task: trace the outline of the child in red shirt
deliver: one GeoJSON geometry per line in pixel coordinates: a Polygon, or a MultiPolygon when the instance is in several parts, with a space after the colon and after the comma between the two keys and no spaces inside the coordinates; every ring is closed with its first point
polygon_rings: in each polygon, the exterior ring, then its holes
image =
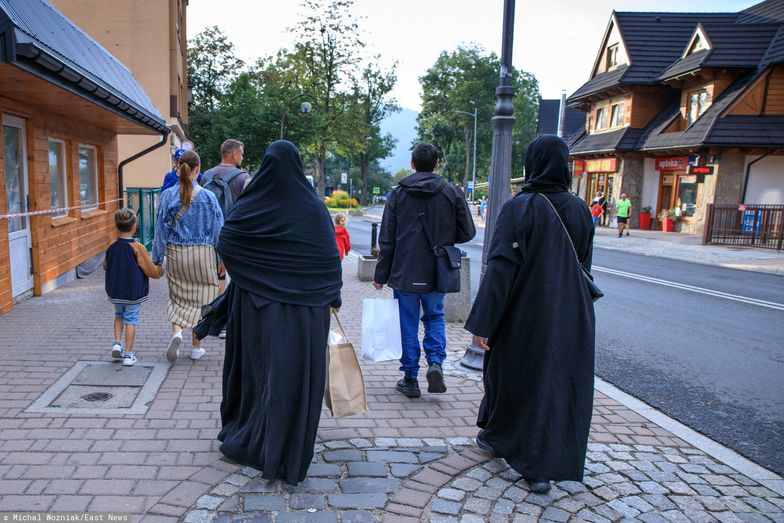
{"type": "Polygon", "coordinates": [[[350,250],[350,238],[349,234],[345,228],[346,216],[342,213],[336,215],[334,219],[336,240],[338,250],[341,261],[350,250]]]}
{"type": "Polygon", "coordinates": [[[591,215],[592,213],[594,227],[598,227],[600,223],[601,217],[603,210],[602,206],[598,202],[594,202],[593,206],[591,208],[591,215]]]}

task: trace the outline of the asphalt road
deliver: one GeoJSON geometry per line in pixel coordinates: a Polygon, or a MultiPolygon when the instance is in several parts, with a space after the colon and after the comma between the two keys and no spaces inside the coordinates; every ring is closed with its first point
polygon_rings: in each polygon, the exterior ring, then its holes
{"type": "MultiPolygon", "coordinates": [[[[597,324],[596,374],[685,424],[779,474],[784,472],[784,277],[714,267],[596,248],[594,255],[594,276],[606,296],[596,304],[597,324]]],[[[354,217],[348,224],[353,250],[369,254],[371,218],[354,217]]],[[[484,230],[480,228],[475,239],[461,246],[472,259],[472,290],[474,295],[478,286],[484,230]]]]}

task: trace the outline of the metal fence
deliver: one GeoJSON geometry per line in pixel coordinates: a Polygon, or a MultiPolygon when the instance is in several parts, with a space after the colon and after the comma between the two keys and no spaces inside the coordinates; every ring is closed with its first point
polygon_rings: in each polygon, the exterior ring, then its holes
{"type": "Polygon", "coordinates": [[[137,228],[134,237],[150,251],[152,248],[155,231],[157,210],[160,193],[160,188],[128,188],[125,190],[127,207],[135,211],[137,218],[137,228]]]}
{"type": "Polygon", "coordinates": [[[719,204],[709,204],[703,238],[703,244],[730,245],[761,248],[781,251],[784,238],[784,205],[719,204]]]}

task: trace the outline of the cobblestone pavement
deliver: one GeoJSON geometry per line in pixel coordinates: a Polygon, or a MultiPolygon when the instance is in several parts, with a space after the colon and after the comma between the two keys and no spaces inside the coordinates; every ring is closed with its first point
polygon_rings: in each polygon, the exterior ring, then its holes
{"type": "MultiPolygon", "coordinates": [[[[177,360],[144,414],[29,413],[24,410],[78,361],[110,360],[112,309],[105,299],[101,273],[58,289],[44,297],[26,300],[0,320],[0,510],[118,511],[136,514],[134,521],[206,521],[235,519],[252,521],[414,521],[444,518],[463,520],[523,521],[527,518],[588,519],[591,513],[610,519],[653,518],[656,512],[672,521],[705,520],[783,521],[781,498],[606,395],[596,392],[587,477],[583,487],[560,483],[549,497],[534,497],[505,465],[478,452],[471,442],[476,432],[475,418],[482,392],[479,379],[455,366],[470,338],[460,325],[448,325],[447,393],[410,400],[393,391],[400,374],[395,363],[363,363],[370,412],[335,421],[324,410],[318,435],[316,459],[308,481],[296,489],[258,480],[256,471],[224,461],[218,451],[219,410],[223,351],[217,338],[206,341],[207,356],[199,361],[177,360]]],[[[152,282],[150,302],[143,304],[136,349],[141,362],[165,363],[164,350],[170,332],[164,315],[166,283],[152,282]]],[[[387,289],[379,293],[356,279],[356,265],[345,264],[342,320],[351,340],[358,346],[362,298],[392,295],[387,289]]]]}

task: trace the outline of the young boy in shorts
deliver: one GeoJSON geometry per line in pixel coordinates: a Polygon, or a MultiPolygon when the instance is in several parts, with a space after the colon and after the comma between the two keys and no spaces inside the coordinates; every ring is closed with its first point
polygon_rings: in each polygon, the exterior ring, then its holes
{"type": "Polygon", "coordinates": [[[141,303],[147,300],[149,289],[149,278],[159,279],[162,275],[160,269],[154,265],[150,256],[144,246],[134,241],[133,236],[136,229],[136,214],[131,209],[126,208],[115,211],[114,220],[120,237],[108,247],[104,264],[105,274],[105,289],[110,300],[115,306],[114,331],[114,342],[112,350],[112,357],[122,361],[124,366],[133,366],[137,361],[133,348],[141,303]],[[123,328],[125,332],[125,346],[121,343],[123,328]]]}

